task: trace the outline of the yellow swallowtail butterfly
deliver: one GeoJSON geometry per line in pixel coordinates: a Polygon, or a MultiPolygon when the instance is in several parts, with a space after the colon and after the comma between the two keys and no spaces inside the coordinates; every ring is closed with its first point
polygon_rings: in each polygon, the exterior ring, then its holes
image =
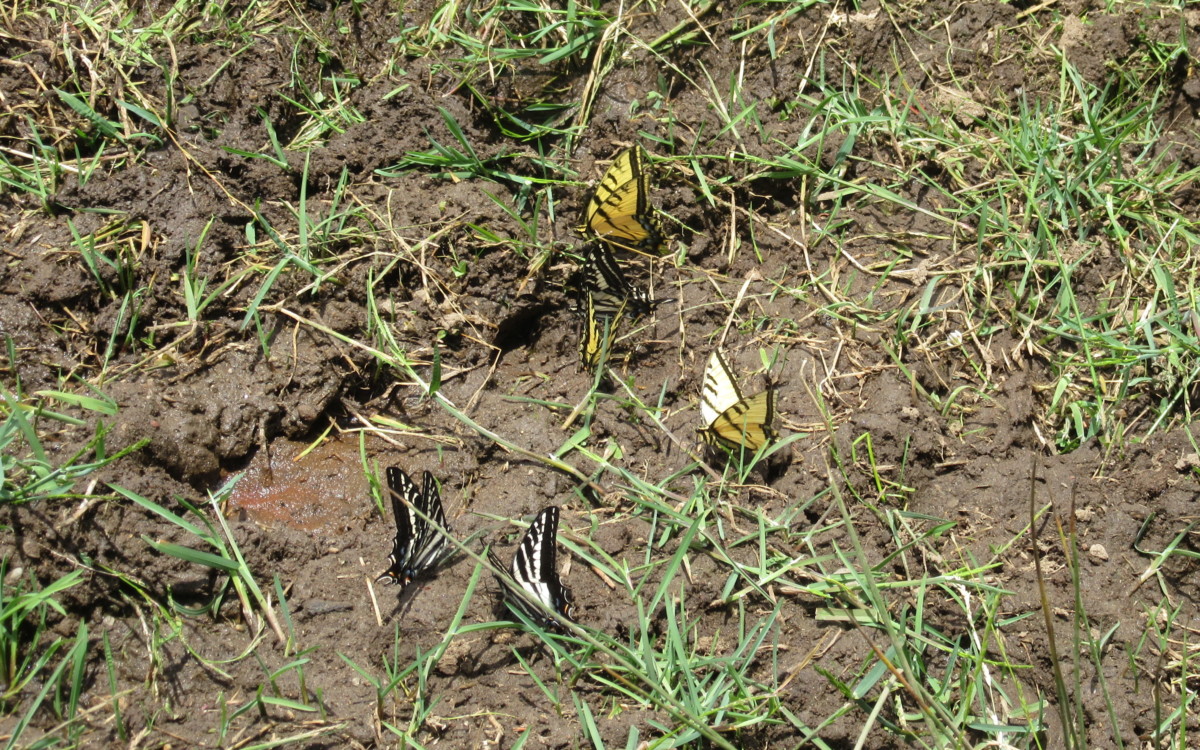
{"type": "Polygon", "coordinates": [[[659,254],[665,242],[660,225],[649,203],[649,176],[646,170],[647,157],[644,149],[639,145],[618,153],[588,202],[582,223],[577,229],[582,233],[593,235],[609,243],[629,250],[659,254]]]}
{"type": "Polygon", "coordinates": [[[583,264],[580,270],[581,292],[592,294],[597,316],[615,316],[622,307],[636,317],[646,315],[664,300],[650,299],[645,290],[631,286],[619,266],[610,246],[600,241],[585,251],[583,264]]]}
{"type": "Polygon", "coordinates": [[[772,440],[775,434],[771,426],[774,416],[774,390],[769,388],[749,398],[743,397],[726,362],[718,351],[714,351],[706,368],[700,404],[700,408],[705,427],[699,430],[701,438],[710,445],[755,452],[772,440]]]}
{"type": "Polygon", "coordinates": [[[625,304],[623,300],[613,308],[608,307],[611,301],[604,301],[605,311],[601,313],[596,292],[585,290],[582,310],[584,314],[583,327],[580,338],[579,347],[582,366],[586,369],[595,369],[607,355],[617,325],[625,311],[625,304]]]}

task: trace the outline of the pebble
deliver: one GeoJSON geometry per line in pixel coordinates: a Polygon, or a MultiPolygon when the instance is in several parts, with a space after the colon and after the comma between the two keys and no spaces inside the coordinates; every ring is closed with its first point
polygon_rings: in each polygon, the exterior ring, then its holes
{"type": "Polygon", "coordinates": [[[318,599],[313,599],[306,601],[303,610],[304,613],[311,617],[328,614],[335,612],[348,611],[353,609],[351,604],[344,602],[337,602],[318,599]]]}
{"type": "Polygon", "coordinates": [[[1088,552],[1094,561],[1104,562],[1109,560],[1109,556],[1105,547],[1101,544],[1097,544],[1090,545],[1088,552]]]}

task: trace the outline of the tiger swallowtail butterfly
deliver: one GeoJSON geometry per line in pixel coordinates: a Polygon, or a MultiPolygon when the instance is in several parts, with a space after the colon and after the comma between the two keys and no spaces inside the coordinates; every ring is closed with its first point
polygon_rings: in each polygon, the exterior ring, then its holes
{"type": "Polygon", "coordinates": [[[745,450],[753,453],[772,440],[775,434],[771,426],[774,416],[774,389],[769,387],[762,392],[748,398],[742,396],[729,367],[719,351],[713,351],[706,370],[700,404],[701,415],[706,426],[699,430],[701,438],[710,445],[724,447],[734,451],[745,450]]]}
{"type": "Polygon", "coordinates": [[[585,210],[583,220],[577,230],[630,250],[655,254],[660,253],[666,244],[661,225],[650,204],[650,184],[646,152],[639,144],[617,154],[589,200],[585,210]]]}

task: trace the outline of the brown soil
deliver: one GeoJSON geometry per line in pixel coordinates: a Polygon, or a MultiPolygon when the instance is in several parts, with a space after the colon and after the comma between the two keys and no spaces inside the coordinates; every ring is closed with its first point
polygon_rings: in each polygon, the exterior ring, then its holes
{"type": "MultiPolygon", "coordinates": [[[[525,236],[489,193],[511,200],[505,185],[420,172],[379,175],[409,152],[455,142],[439,110],[452,113],[479,155],[514,173],[540,177],[534,151],[503,136],[485,104],[582,90],[588,69],[509,69],[471,81],[479,97],[446,72],[453,50],[406,57],[395,45],[401,27],[426,24],[433,6],[309,2],[290,10],[332,45],[319,51],[287,32],[261,39],[227,66],[231,47],[198,33],[152,55],[176,62],[176,140],[148,150],[134,163],[105,163],[85,182],[67,173],[44,208],[17,192],[0,194],[9,225],[0,275],[0,327],[20,356],[5,374],[5,388],[54,389],[68,372],[92,380],[120,313],[120,297],[103,293],[71,242],[118,220],[143,292],[134,337],[113,351],[101,388],[121,405],[105,441],[110,453],[145,439],[146,447],[100,473],[93,494],[110,482],[178,510],[177,497],[198,504],[232,472],[251,466],[257,490],[243,486],[230,522],[252,569],[266,582],[276,575],[288,594],[308,690],[324,704],[320,716],[281,709],[241,716],[228,742],[294,734],[327,719],[326,747],[387,745],[378,722],[407,725],[411,705],[393,699],[376,711],[375,692],[346,661],[382,675],[381,658],[404,662],[437,644],[476,567],[460,554],[397,601],[394,590],[377,588],[382,626],[366,583],[383,569],[393,530],[366,491],[359,466],[358,417],[385,417],[411,427],[396,438],[365,437],[371,464],[435,471],[459,538],[479,532],[509,550],[517,529],[503,522],[561,503],[565,536],[592,539],[616,560],[643,561],[651,523],[609,474],[597,479],[609,493],[597,507],[571,479],[480,438],[364,352],[297,319],[379,346],[367,316],[369,277],[397,338],[425,374],[437,340],[446,396],[481,424],[539,455],[554,453],[570,435],[562,420],[588,390],[593,376],[578,369],[577,324],[561,285],[572,266],[558,254],[539,269],[514,248],[525,236]],[[241,320],[262,276],[220,295],[198,328],[168,324],[187,319],[178,281],[187,251],[210,223],[196,271],[220,280],[242,261],[255,205],[272,226],[293,239],[302,186],[311,217],[327,216],[344,177],[342,204],[363,208],[359,231],[313,251],[330,278],[313,289],[311,273],[282,273],[259,321],[270,352],[241,320]],[[290,170],[224,150],[270,153],[260,107],[289,141],[304,118],[279,95],[296,64],[307,81],[336,69],[362,78],[348,97],[364,118],[313,151],[303,187],[304,156],[289,151],[290,170]],[[297,455],[288,441],[311,441],[351,430],[291,479],[281,469],[297,455]],[[273,481],[281,506],[331,503],[289,525],[251,497],[273,481]],[[480,227],[514,242],[488,244],[480,227]]],[[[1165,593],[1193,622],[1198,592],[1193,567],[1176,560],[1158,583],[1137,581],[1150,562],[1130,547],[1145,519],[1154,516],[1142,547],[1162,550],[1195,511],[1196,477],[1181,457],[1196,450],[1182,429],[1112,451],[1092,442],[1061,456],[1048,447],[1037,416],[1050,373],[1002,331],[980,343],[996,388],[948,418],[937,412],[890,358],[887,323],[852,325],[821,314],[817,291],[787,295],[760,281],[751,286],[723,343],[737,373],[761,370],[757,348],[775,351],[782,434],[805,433],[735,500],[771,519],[793,505],[797,526],[837,517],[827,469],[835,451],[863,486],[843,488],[860,530],[880,525],[884,514],[857,499],[879,498],[861,461],[864,434],[916,533],[953,520],[927,570],[896,570],[898,578],[938,574],[994,559],[1010,616],[1028,615],[1025,640],[1007,642],[1009,659],[1033,666],[1022,679],[1055,704],[1028,536],[1000,552],[1029,522],[1029,473],[1038,466],[1037,501],[1074,520],[1081,550],[1100,544],[1108,554],[1085,556],[1082,597],[1097,629],[1113,628],[1106,676],[1124,738],[1144,737],[1153,729],[1155,664],[1131,663],[1128,655],[1165,593]],[[759,339],[766,322],[796,320],[788,338],[759,339]],[[830,435],[812,395],[816,388],[837,420],[830,435]]],[[[694,134],[704,133],[703,154],[733,149],[764,156],[798,140],[809,118],[771,112],[799,89],[817,53],[852,62],[862,76],[904,75],[918,108],[954,115],[1056,90],[1059,78],[1052,42],[1094,82],[1157,34],[1200,33],[1197,17],[1158,17],[1130,4],[1109,15],[1081,0],[1023,16],[1031,4],[939,2],[908,13],[868,3],[853,13],[820,6],[790,18],[775,32],[775,60],[763,48],[748,56],[728,35],[757,21],[724,3],[702,19],[709,44],[671,49],[678,70],[719,82],[738,76],[772,132],[728,132],[703,93],[632,46],[597,97],[587,133],[566,162],[584,180],[595,180],[615,150],[638,139],[658,158],[692,153],[694,134]],[[660,117],[648,92],[665,92],[674,121],[660,117]]],[[[613,370],[650,404],[663,402],[666,427],[692,445],[701,369],[746,279],[754,275],[805,289],[811,267],[857,297],[880,280],[854,270],[896,257],[892,238],[905,238],[908,271],[971,265],[971,246],[947,241],[927,217],[866,208],[839,217],[854,224],[845,254],[828,241],[807,247],[803,216],[827,210],[827,198],[805,194],[805,181],[755,180],[711,209],[684,160],[662,162],[654,193],[684,262],[643,264],[665,304],[617,349],[613,370]],[[729,207],[752,207],[754,222],[729,207]]],[[[152,727],[140,746],[215,746],[220,704],[242,704],[287,657],[268,632],[255,657],[207,668],[196,659],[231,660],[250,645],[232,601],[216,619],[186,617],[182,634],[147,632],[144,606],[108,568],[145,581],[149,595],[197,607],[211,595],[216,577],[152,550],[144,540],[190,542],[138,505],[107,498],[83,508],[76,501],[5,508],[3,555],[45,584],[88,561],[86,582],[64,594],[63,634],[85,617],[96,642],[107,632],[130,731],[152,727]],[[165,661],[150,661],[152,637],[165,661]]],[[[536,747],[579,747],[579,719],[569,691],[532,637],[514,630],[481,630],[456,641],[428,680],[428,694],[439,701],[422,737],[445,747],[509,746],[526,726],[536,747]],[[514,648],[562,700],[558,712],[521,668],[514,648]]],[[[816,727],[846,702],[825,675],[853,683],[870,652],[861,631],[816,619],[816,597],[776,591],[784,604],[772,637],[784,673],[798,667],[779,698],[800,720],[816,727]]],[[[30,136],[24,111],[78,118],[51,90],[75,87],[57,26],[27,20],[5,46],[21,64],[0,70],[9,113],[0,124],[5,137],[30,136]]],[[[662,432],[630,417],[615,386],[591,419],[591,446],[621,445],[621,466],[684,495],[702,475],[662,432]]],[[[581,624],[619,634],[637,617],[633,607],[577,559],[568,578],[581,624]]],[[[730,571],[698,550],[691,557],[691,612],[708,638],[737,628],[737,608],[715,605],[730,571]]],[[[592,686],[582,690],[608,747],[624,746],[631,725],[649,739],[670,717],[616,704],[592,686]]],[[[1196,79],[1185,76],[1161,113],[1182,162],[1199,158],[1196,79]]],[[[921,387],[946,395],[970,378],[933,345],[905,349],[904,360],[921,387]]],[[[555,189],[554,213],[539,215],[539,241],[569,250],[586,189],[555,189]]],[[[1069,576],[1055,523],[1042,523],[1039,531],[1055,608],[1073,609],[1069,576]]],[[[913,275],[894,274],[873,295],[882,321],[913,304],[925,286],[913,275]]],[[[863,133],[845,179],[871,181],[872,163],[892,162],[887,133],[863,133]]],[[[688,19],[672,3],[628,20],[634,36],[652,40],[688,19]]],[[[829,747],[852,747],[867,714],[855,707],[817,733],[829,747]]],[[[763,728],[729,737],[742,747],[798,746],[795,729],[763,728]]],[[[485,576],[471,600],[467,623],[495,619],[495,584],[485,576]]],[[[1102,694],[1085,689],[1095,748],[1111,743],[1102,694]]],[[[93,650],[85,707],[109,700],[100,646],[93,650]]],[[[867,558],[880,562],[894,551],[892,534],[864,535],[867,558]]],[[[146,65],[137,84],[162,99],[163,69],[146,65]]],[[[64,431],[49,448],[65,458],[89,433],[64,431]]],[[[118,742],[112,723],[90,728],[92,743],[118,742]]],[[[729,535],[751,532],[755,519],[729,516],[729,535]]],[[[726,161],[702,157],[710,180],[726,176],[726,161]]],[[[1070,655],[1068,620],[1059,618],[1060,655],[1070,655]]],[[[899,737],[880,732],[865,747],[893,747],[899,737]]],[[[825,143],[815,157],[833,161],[842,143],[825,143]]],[[[279,255],[263,244],[253,249],[269,267],[279,255]]],[[[936,212],[932,198],[915,192],[905,198],[936,212]]],[[[771,602],[750,598],[749,611],[768,612],[771,602]]],[[[98,104],[106,118],[122,117],[112,102],[98,104]]],[[[1057,744],[1052,707],[1045,743],[1057,744]]],[[[292,674],[282,694],[299,694],[292,674]]],[[[153,3],[135,25],[153,20],[153,3]]]]}

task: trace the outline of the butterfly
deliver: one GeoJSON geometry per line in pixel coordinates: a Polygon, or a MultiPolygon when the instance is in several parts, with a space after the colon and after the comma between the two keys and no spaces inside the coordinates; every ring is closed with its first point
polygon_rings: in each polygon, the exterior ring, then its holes
{"type": "Polygon", "coordinates": [[[659,253],[665,243],[660,224],[649,204],[649,176],[646,170],[647,153],[639,144],[618,154],[597,186],[586,207],[582,224],[577,228],[581,233],[590,234],[615,245],[631,250],[659,253]]]}
{"type": "MultiPolygon", "coordinates": [[[[523,614],[531,621],[547,629],[560,629],[559,623],[532,602],[536,601],[568,620],[572,619],[572,598],[570,590],[560,581],[556,567],[556,538],[560,512],[557,506],[549,506],[538,513],[523,537],[516,551],[511,565],[507,569],[510,576],[496,576],[504,592],[504,598],[510,608],[523,614]]],[[[489,548],[488,557],[493,566],[502,570],[506,568],[489,548]]]]}
{"type": "Polygon", "coordinates": [[[588,247],[584,254],[584,261],[580,269],[582,290],[592,295],[597,315],[616,317],[626,310],[636,317],[647,314],[665,300],[651,299],[645,290],[631,286],[621,269],[609,244],[601,242],[588,247]]]}
{"type": "MultiPolygon", "coordinates": [[[[621,304],[606,315],[598,313],[597,294],[589,290],[585,294],[583,329],[580,336],[579,348],[582,367],[586,369],[595,369],[605,357],[612,340],[612,335],[624,312],[625,305],[621,304]]],[[[601,297],[600,304],[608,304],[601,297]]]]}
{"type": "Polygon", "coordinates": [[[413,509],[420,511],[444,530],[449,530],[435,479],[429,471],[424,472],[422,490],[400,467],[387,467],[386,475],[397,530],[389,560],[389,568],[376,579],[376,583],[387,584],[397,583],[403,587],[411,583],[418,574],[436,564],[448,549],[447,539],[413,509]]]}
{"type": "Polygon", "coordinates": [[[628,312],[635,317],[646,315],[661,303],[670,300],[651,299],[645,290],[631,286],[622,272],[610,246],[602,241],[587,248],[579,275],[579,290],[583,299],[576,309],[583,313],[583,328],[580,338],[580,355],[584,369],[594,369],[603,358],[603,350],[624,314],[628,312]]]}
{"type": "Polygon", "coordinates": [[[755,452],[772,440],[775,434],[770,425],[774,417],[774,390],[769,388],[749,398],[743,397],[734,380],[730,368],[718,351],[714,351],[706,368],[700,406],[701,413],[706,427],[699,430],[701,438],[710,445],[755,452]]]}

